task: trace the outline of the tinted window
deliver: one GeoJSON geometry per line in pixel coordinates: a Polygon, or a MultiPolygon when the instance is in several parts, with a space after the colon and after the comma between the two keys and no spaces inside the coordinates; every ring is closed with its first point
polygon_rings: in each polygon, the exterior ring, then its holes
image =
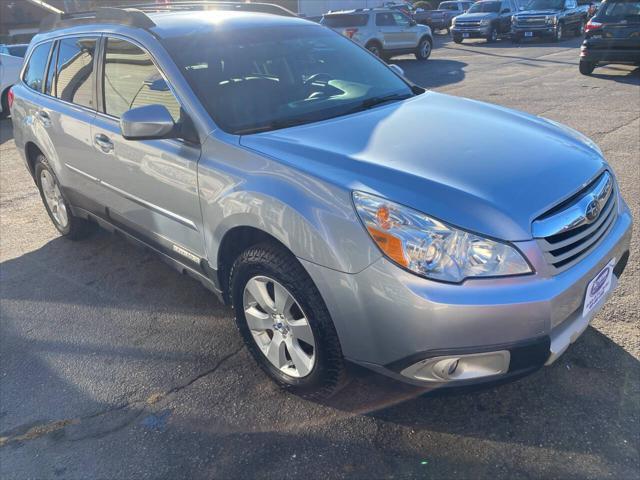
{"type": "Polygon", "coordinates": [[[180,119],[180,105],[169,88],[164,78],[154,64],[149,54],[137,46],[124,40],[112,38],[107,38],[104,71],[104,99],[105,113],[119,118],[123,113],[133,108],[155,104],[164,105],[168,110],[176,122],[180,119]]]}
{"type": "Polygon", "coordinates": [[[376,25],[379,26],[396,26],[396,23],[394,17],[391,13],[379,13],[381,14],[376,14],[376,25]]]}
{"type": "Polygon", "coordinates": [[[23,58],[24,57],[26,53],[27,47],[26,45],[23,45],[19,46],[11,46],[7,47],[8,54],[14,56],[23,58]]]}
{"type": "Polygon", "coordinates": [[[413,95],[407,84],[389,70],[384,64],[344,37],[320,26],[301,26],[274,27],[269,29],[255,28],[206,32],[164,39],[163,43],[209,113],[222,129],[237,134],[245,134],[322,120],[367,108],[371,99],[395,95],[389,101],[413,95]]]}
{"type": "Polygon", "coordinates": [[[91,108],[95,108],[94,101],[94,60],[96,44],[96,38],[79,38],[66,38],[59,41],[56,69],[55,89],[52,93],[57,97],[65,101],[91,108]]]}
{"type": "Polygon", "coordinates": [[[469,8],[469,13],[482,13],[499,12],[501,4],[500,2],[486,2],[485,1],[476,3],[469,8]]]}
{"type": "Polygon", "coordinates": [[[331,28],[356,27],[362,26],[366,26],[368,22],[368,15],[364,14],[350,14],[348,15],[327,15],[323,17],[321,23],[331,28]]]}
{"type": "Polygon", "coordinates": [[[438,7],[439,10],[450,10],[454,11],[458,10],[458,5],[457,3],[449,2],[442,2],[438,7]]]}
{"type": "Polygon", "coordinates": [[[564,0],[532,0],[526,5],[525,10],[561,10],[564,5],[564,0]]]}
{"type": "Polygon", "coordinates": [[[23,77],[24,82],[31,88],[38,91],[42,91],[43,78],[51,47],[51,42],[47,42],[36,47],[31,55],[23,77]]]}
{"type": "Polygon", "coordinates": [[[395,19],[396,24],[402,27],[408,27],[409,25],[409,18],[404,15],[405,14],[399,13],[393,13],[394,21],[395,19]]]}
{"type": "Polygon", "coordinates": [[[632,23],[636,23],[640,22],[640,1],[632,1],[614,2],[608,1],[603,3],[597,16],[599,21],[621,21],[623,20],[632,23]]]}

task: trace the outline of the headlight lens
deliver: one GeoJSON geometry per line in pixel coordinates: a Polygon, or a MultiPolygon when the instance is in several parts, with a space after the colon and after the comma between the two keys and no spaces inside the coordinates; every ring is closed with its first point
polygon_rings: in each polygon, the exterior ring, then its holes
{"type": "Polygon", "coordinates": [[[371,237],[384,254],[396,263],[419,275],[432,279],[451,282],[460,282],[467,278],[515,275],[531,273],[531,268],[519,252],[509,245],[495,241],[455,228],[415,210],[389,201],[383,198],[361,192],[354,192],[353,196],[356,210],[371,237]]]}
{"type": "Polygon", "coordinates": [[[481,20],[480,23],[480,25],[488,25],[490,22],[490,20],[481,20]]]}

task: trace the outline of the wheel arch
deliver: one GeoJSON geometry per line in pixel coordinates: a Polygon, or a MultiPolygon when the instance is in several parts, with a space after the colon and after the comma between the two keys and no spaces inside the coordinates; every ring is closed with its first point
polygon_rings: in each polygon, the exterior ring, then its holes
{"type": "Polygon", "coordinates": [[[217,273],[220,287],[225,303],[230,303],[229,280],[232,266],[235,261],[244,251],[253,246],[260,244],[267,243],[275,246],[289,253],[295,257],[295,255],[284,243],[274,236],[264,230],[248,225],[239,225],[227,230],[221,239],[217,254],[217,273]]]}
{"type": "Polygon", "coordinates": [[[28,168],[31,175],[35,181],[35,163],[38,155],[44,155],[43,151],[32,141],[28,141],[25,145],[25,156],[28,168]]]}

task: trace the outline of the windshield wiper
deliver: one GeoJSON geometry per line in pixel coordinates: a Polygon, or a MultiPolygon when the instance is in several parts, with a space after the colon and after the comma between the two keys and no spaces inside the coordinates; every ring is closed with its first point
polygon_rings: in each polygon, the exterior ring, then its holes
{"type": "Polygon", "coordinates": [[[233,133],[237,135],[243,135],[252,134],[286,128],[303,124],[313,121],[308,118],[298,118],[296,119],[290,119],[276,120],[263,125],[241,129],[235,130],[233,133]]]}
{"type": "Polygon", "coordinates": [[[373,97],[363,100],[358,106],[358,108],[366,110],[374,107],[391,101],[395,101],[404,100],[415,95],[412,94],[400,94],[396,93],[382,96],[373,97]]]}

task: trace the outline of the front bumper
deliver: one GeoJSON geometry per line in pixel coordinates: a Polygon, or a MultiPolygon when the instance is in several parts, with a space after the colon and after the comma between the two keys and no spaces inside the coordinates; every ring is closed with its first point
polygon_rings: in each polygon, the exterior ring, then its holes
{"type": "Polygon", "coordinates": [[[580,59],[584,61],[593,62],[629,63],[633,64],[640,63],[640,48],[621,48],[611,44],[599,43],[587,40],[581,45],[580,59]]]}
{"type": "Polygon", "coordinates": [[[467,27],[455,26],[451,27],[450,31],[452,36],[460,38],[486,38],[490,33],[491,26],[489,25],[485,26],[473,27],[467,27]]]}
{"type": "Polygon", "coordinates": [[[512,38],[522,39],[523,38],[530,38],[551,37],[556,34],[556,27],[551,25],[546,26],[542,27],[534,27],[518,26],[512,25],[511,34],[512,38]]]}
{"type": "MultiPolygon", "coordinates": [[[[606,299],[586,319],[581,315],[587,285],[613,257],[618,263],[628,255],[632,220],[627,206],[622,202],[621,211],[611,232],[587,257],[571,268],[557,275],[551,275],[535,241],[519,242],[518,246],[530,260],[537,273],[532,275],[508,278],[467,280],[461,286],[427,280],[404,271],[383,257],[358,274],[345,274],[301,260],[317,286],[333,318],[345,357],[351,361],[402,381],[420,385],[445,386],[408,377],[401,373],[411,364],[435,357],[507,350],[512,355],[508,371],[486,379],[454,381],[445,385],[473,384],[526,374],[545,364],[553,362],[584,330],[606,299]]],[[[620,276],[622,266],[615,271],[620,276]]],[[[610,294],[615,286],[615,279],[610,294]]]]}

